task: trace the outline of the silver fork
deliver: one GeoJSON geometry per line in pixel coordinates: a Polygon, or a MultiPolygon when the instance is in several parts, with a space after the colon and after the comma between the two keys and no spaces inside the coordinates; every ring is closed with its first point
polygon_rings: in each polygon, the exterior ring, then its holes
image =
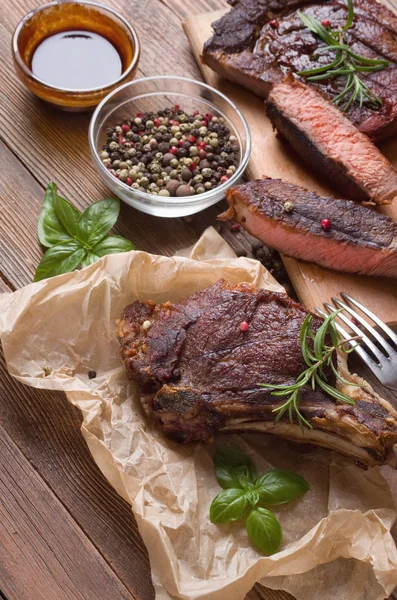
{"type": "MultiPolygon", "coordinates": [[[[345,302],[335,297],[331,298],[335,306],[328,303],[323,304],[329,314],[337,308],[344,308],[343,312],[339,313],[338,318],[350,328],[350,333],[339,323],[335,322],[338,331],[342,338],[347,340],[352,337],[352,332],[361,337],[360,344],[353,341],[349,343],[378,379],[384,386],[393,390],[397,390],[397,334],[372,312],[352,297],[345,293],[339,293],[345,302]],[[377,326],[377,330],[358,312],[351,307],[356,308],[377,326]]],[[[316,312],[323,316],[328,316],[325,312],[316,308],[316,312]]]]}

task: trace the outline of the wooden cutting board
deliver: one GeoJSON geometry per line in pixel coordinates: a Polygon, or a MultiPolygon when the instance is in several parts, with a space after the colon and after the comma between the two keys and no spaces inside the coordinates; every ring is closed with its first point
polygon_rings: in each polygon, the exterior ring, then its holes
{"type": "MultiPolygon", "coordinates": [[[[206,81],[226,95],[239,107],[246,119],[250,128],[252,139],[252,151],[247,173],[248,179],[257,179],[265,175],[286,180],[305,187],[324,195],[336,195],[326,185],[302,164],[297,154],[283,142],[278,140],[272,129],[269,119],[265,116],[263,100],[242,87],[223,79],[200,61],[203,44],[212,34],[211,23],[227,11],[223,10],[190,17],[184,21],[183,26],[206,81]]],[[[322,306],[323,301],[328,301],[342,291],[349,293],[376,313],[386,322],[397,322],[397,280],[353,275],[328,270],[313,264],[289,258],[283,256],[282,258],[293,285],[302,303],[310,309],[322,306]]],[[[381,150],[397,168],[397,137],[382,144],[381,150]]],[[[397,199],[393,205],[376,209],[390,216],[397,222],[397,199]]]]}

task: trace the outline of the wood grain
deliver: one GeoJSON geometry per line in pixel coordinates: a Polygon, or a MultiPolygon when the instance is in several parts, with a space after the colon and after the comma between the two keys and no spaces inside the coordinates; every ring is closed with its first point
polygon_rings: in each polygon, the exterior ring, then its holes
{"type": "Polygon", "coordinates": [[[80,431],[81,419],[80,411],[68,403],[64,394],[43,391],[24,386],[7,374],[2,353],[0,359],[0,423],[67,510],[131,592],[141,600],[151,600],[153,596],[148,558],[129,505],[116,494],[93,461],[80,431]]]}
{"type": "Polygon", "coordinates": [[[22,600],[106,600],[116,597],[121,600],[131,600],[135,597],[125,587],[75,523],[66,510],[37,474],[4,430],[0,427],[0,462],[2,466],[0,473],[0,547],[2,556],[1,587],[8,598],[22,600]]]}
{"type": "MultiPolygon", "coordinates": [[[[248,178],[257,179],[265,175],[290,181],[316,191],[321,194],[330,195],[331,191],[300,162],[299,158],[287,144],[277,138],[268,119],[264,114],[263,100],[239,86],[220,78],[217,74],[200,62],[200,56],[204,41],[211,36],[211,23],[225,11],[218,11],[188,18],[184,22],[184,28],[192,46],[193,51],[205,77],[206,81],[221,91],[234,101],[247,119],[252,134],[252,148],[251,159],[247,170],[248,178]]],[[[301,301],[310,309],[320,305],[341,291],[345,291],[365,304],[387,322],[396,320],[397,282],[392,280],[346,274],[324,269],[316,265],[284,257],[283,260],[294,287],[301,301]]],[[[397,166],[397,143],[395,139],[384,144],[384,151],[397,166]]],[[[397,220],[397,203],[391,206],[378,209],[397,220]]]]}
{"type": "MultiPolygon", "coordinates": [[[[0,569],[0,587],[7,600],[53,600],[94,598],[153,600],[154,592],[151,584],[148,557],[129,507],[111,488],[92,460],[80,432],[81,414],[62,395],[28,388],[9,377],[0,360],[0,423],[7,433],[3,435],[1,449],[8,453],[0,465],[0,483],[6,479],[9,492],[0,494],[12,528],[19,533],[0,537],[0,544],[9,544],[6,564],[11,573],[6,586],[0,569]],[[91,574],[97,571],[101,589],[91,585],[91,574]],[[89,576],[82,581],[81,574],[87,563],[89,576]],[[60,539],[65,547],[51,552],[60,539]],[[39,499],[30,515],[32,497],[39,499]],[[59,572],[58,568],[67,566],[67,573],[59,572]],[[13,470],[6,472],[3,463],[13,470]],[[68,554],[72,542],[73,556],[68,554]]],[[[12,30],[20,18],[29,10],[39,4],[38,0],[7,0],[0,4],[0,63],[1,93],[0,135],[4,143],[0,147],[2,166],[0,173],[0,271],[0,293],[27,284],[41,255],[36,234],[36,225],[45,185],[54,178],[63,194],[81,209],[106,195],[106,190],[99,182],[89,158],[87,136],[89,116],[63,113],[47,106],[33,98],[17,80],[12,65],[9,47],[12,30]]],[[[150,0],[119,3],[113,0],[107,2],[137,25],[143,49],[139,75],[175,74],[199,78],[200,73],[180,25],[181,17],[226,6],[224,0],[150,0]]],[[[140,249],[167,254],[194,242],[205,227],[214,223],[219,207],[214,207],[196,216],[185,219],[155,219],[123,205],[117,232],[133,240],[140,249]]],[[[250,252],[250,238],[244,232],[233,234],[228,226],[221,225],[222,234],[239,253],[250,252]]],[[[247,600],[287,600],[290,595],[256,586],[247,596],[247,600]]]]}

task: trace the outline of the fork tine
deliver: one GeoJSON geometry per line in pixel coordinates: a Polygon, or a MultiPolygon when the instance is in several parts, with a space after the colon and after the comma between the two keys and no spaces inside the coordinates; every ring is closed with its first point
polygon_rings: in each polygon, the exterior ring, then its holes
{"type": "Polygon", "coordinates": [[[357,322],[368,332],[374,337],[383,348],[390,359],[393,355],[397,355],[396,351],[392,347],[370,324],[360,315],[350,307],[346,304],[342,302],[337,298],[332,298],[334,304],[340,307],[344,307],[347,312],[352,315],[357,322]]]}
{"type": "MultiPolygon", "coordinates": [[[[370,349],[372,353],[380,363],[384,362],[387,358],[377,347],[368,336],[347,317],[343,313],[339,313],[338,318],[340,318],[344,323],[348,325],[351,330],[357,335],[361,337],[363,343],[370,349]]],[[[347,305],[341,301],[337,298],[332,298],[335,305],[341,308],[348,309],[347,305]]],[[[356,318],[356,313],[350,309],[350,314],[354,313],[353,314],[354,318],[356,318]]]]}
{"type": "MultiPolygon", "coordinates": [[[[352,341],[348,341],[349,345],[354,348],[354,350],[369,367],[374,371],[380,368],[378,364],[373,359],[362,347],[358,342],[352,341]]],[[[348,340],[351,336],[340,324],[335,321],[334,323],[338,332],[344,340],[348,340]]],[[[334,307],[327,303],[323,303],[325,308],[330,312],[334,312],[334,307]]],[[[316,308],[315,310],[322,316],[325,317],[328,315],[323,311],[316,308]]]]}
{"type": "Polygon", "coordinates": [[[397,334],[372,312],[364,306],[359,302],[347,294],[342,292],[340,295],[348,302],[352,304],[358,308],[374,322],[386,335],[390,337],[397,346],[397,334]]]}

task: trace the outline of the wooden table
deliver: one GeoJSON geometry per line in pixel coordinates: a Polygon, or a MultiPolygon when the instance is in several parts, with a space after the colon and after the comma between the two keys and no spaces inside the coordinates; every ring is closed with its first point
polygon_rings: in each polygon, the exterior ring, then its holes
{"type": "MultiPolygon", "coordinates": [[[[150,600],[154,597],[147,554],[129,506],[116,495],[92,460],[79,430],[82,417],[61,395],[24,387],[8,375],[1,358],[0,387],[0,598],[7,600],[108,600],[130,599],[150,600]]],[[[29,283],[42,254],[37,238],[37,221],[45,187],[50,180],[56,181],[62,194],[82,209],[107,194],[90,163],[87,135],[89,115],[64,113],[48,107],[31,96],[17,80],[12,64],[10,48],[11,34],[16,24],[25,13],[39,4],[36,0],[2,0],[0,8],[1,133],[0,238],[0,292],[9,292],[29,283]]],[[[222,8],[225,0],[133,0],[107,1],[137,25],[142,45],[139,76],[171,74],[201,78],[181,28],[181,19],[187,15],[222,8]]],[[[207,225],[213,223],[219,208],[213,208],[192,218],[167,220],[150,217],[123,205],[117,233],[130,238],[139,249],[169,255],[179,248],[192,244],[207,225]]],[[[289,595],[256,587],[246,597],[250,600],[286,600],[289,595]]],[[[224,227],[222,233],[238,252],[250,250],[250,242],[244,234],[234,234],[224,227]]]]}

